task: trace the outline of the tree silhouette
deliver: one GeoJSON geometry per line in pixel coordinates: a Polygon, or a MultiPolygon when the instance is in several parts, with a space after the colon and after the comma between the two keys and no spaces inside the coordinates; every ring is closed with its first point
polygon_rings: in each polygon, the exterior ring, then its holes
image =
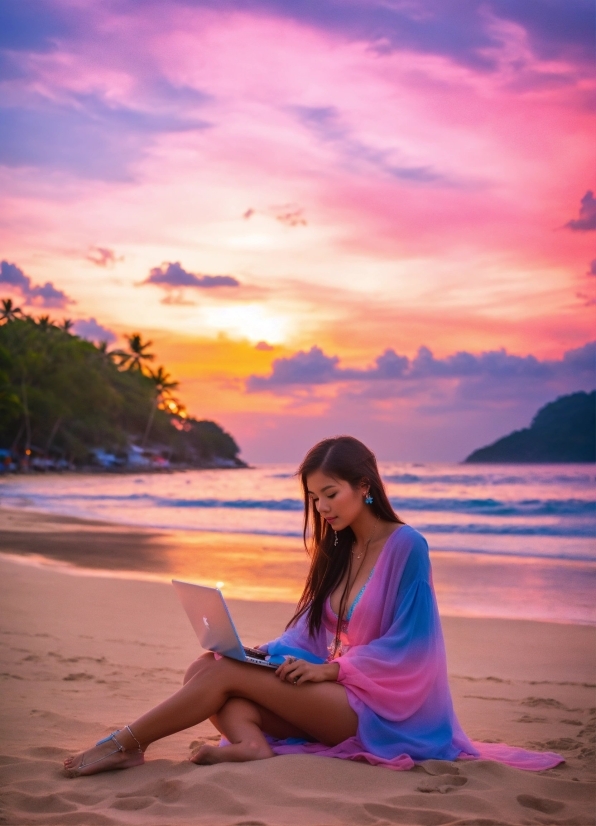
{"type": "Polygon", "coordinates": [[[108,350],[108,345],[109,346],[107,341],[101,341],[95,346],[98,352],[104,360],[110,363],[114,363],[116,361],[120,362],[122,352],[118,350],[114,350],[112,351],[108,350]]]}
{"type": "Polygon", "coordinates": [[[74,322],[70,319],[63,319],[63,320],[62,324],[58,325],[61,330],[65,332],[69,332],[73,327],[74,326],[74,322]]]}
{"type": "Polygon", "coordinates": [[[155,394],[149,417],[142,442],[142,447],[146,444],[153,422],[156,410],[160,404],[163,404],[166,399],[173,400],[170,392],[178,387],[179,382],[175,381],[165,370],[164,366],[159,366],[156,371],[149,370],[148,376],[153,384],[155,394]]]}
{"type": "Polygon", "coordinates": [[[43,330],[48,330],[55,326],[54,322],[51,320],[49,315],[45,315],[39,317],[37,321],[37,326],[43,330]]]}
{"type": "Polygon", "coordinates": [[[153,342],[149,341],[143,342],[140,333],[134,333],[126,336],[128,344],[128,351],[113,351],[113,355],[119,359],[119,365],[121,369],[125,369],[132,372],[139,372],[145,374],[144,368],[146,362],[154,360],[155,355],[147,352],[147,349],[152,346],[153,342]]]}
{"type": "Polygon", "coordinates": [[[14,320],[22,315],[22,310],[13,304],[12,299],[8,298],[9,299],[2,299],[0,311],[0,323],[6,323],[14,320]]]}

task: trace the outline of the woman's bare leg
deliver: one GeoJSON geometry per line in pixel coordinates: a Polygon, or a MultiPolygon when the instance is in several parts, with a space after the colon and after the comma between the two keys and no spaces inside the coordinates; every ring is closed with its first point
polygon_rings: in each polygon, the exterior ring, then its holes
{"type": "Polygon", "coordinates": [[[273,756],[273,752],[264,736],[264,732],[280,739],[291,737],[309,739],[306,733],[256,703],[240,698],[231,698],[211,720],[214,725],[226,738],[231,744],[221,747],[204,744],[191,755],[190,761],[200,764],[210,764],[222,762],[241,762],[262,759],[273,756]]]}
{"type": "MultiPolygon", "coordinates": [[[[333,746],[354,735],[357,728],[357,716],[348,703],[345,688],[334,682],[310,683],[298,686],[279,680],[271,670],[225,658],[216,660],[208,654],[193,665],[193,674],[178,692],[130,724],[134,736],[145,748],[152,742],[197,724],[217,714],[231,698],[237,697],[249,700],[271,712],[316,740],[333,746]]],[[[124,728],[118,735],[118,739],[127,751],[113,755],[81,773],[89,774],[117,767],[131,759],[131,753],[137,750],[137,743],[124,728]]],[[[88,763],[101,757],[108,749],[103,745],[69,759],[64,766],[74,774],[78,774],[81,762],[88,763]]]]}
{"type": "Polygon", "coordinates": [[[213,719],[217,719],[218,727],[230,742],[228,746],[218,747],[203,745],[191,755],[190,760],[198,764],[211,764],[219,762],[240,762],[263,759],[272,757],[273,753],[263,734],[263,722],[257,706],[249,701],[241,698],[232,698],[226,702],[223,708],[213,719]]]}

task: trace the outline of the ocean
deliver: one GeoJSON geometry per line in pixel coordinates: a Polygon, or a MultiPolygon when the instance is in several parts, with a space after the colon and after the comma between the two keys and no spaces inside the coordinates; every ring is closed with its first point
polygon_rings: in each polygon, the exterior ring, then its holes
{"type": "MultiPolygon", "coordinates": [[[[429,542],[440,609],[447,614],[511,617],[565,622],[596,623],[594,588],[596,577],[596,471],[592,465],[527,466],[519,465],[496,466],[381,463],[380,468],[392,505],[403,520],[423,533],[429,542]]],[[[0,478],[0,506],[183,532],[192,536],[176,559],[176,576],[196,577],[197,567],[193,559],[192,534],[196,532],[236,533],[268,537],[266,548],[275,548],[275,537],[294,538],[298,549],[302,532],[302,499],[293,466],[271,464],[249,469],[191,471],[155,474],[52,474],[0,478]]],[[[268,575],[267,586],[260,594],[257,573],[268,562],[264,558],[233,567],[236,576],[228,577],[229,561],[216,558],[201,561],[201,575],[212,565],[214,579],[226,580],[229,596],[248,595],[254,598],[287,599],[299,595],[305,565],[297,567],[293,552],[284,572],[283,556],[270,549],[280,581],[276,592],[276,577],[268,575]]]]}

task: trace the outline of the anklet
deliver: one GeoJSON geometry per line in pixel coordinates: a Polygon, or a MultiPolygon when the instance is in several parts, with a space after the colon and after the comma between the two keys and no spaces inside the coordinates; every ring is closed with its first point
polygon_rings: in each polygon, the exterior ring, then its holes
{"type": "Polygon", "coordinates": [[[127,725],[123,728],[125,728],[133,739],[137,743],[139,752],[142,752],[142,748],[141,744],[133,733],[129,725],[127,725]]]}

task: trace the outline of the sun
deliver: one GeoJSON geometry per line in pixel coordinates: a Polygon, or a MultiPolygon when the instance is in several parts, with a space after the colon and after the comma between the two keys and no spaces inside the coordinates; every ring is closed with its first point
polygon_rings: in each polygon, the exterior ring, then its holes
{"type": "Polygon", "coordinates": [[[292,332],[293,322],[289,316],[274,312],[256,303],[247,303],[221,307],[211,307],[206,322],[214,331],[223,332],[233,337],[241,337],[255,343],[265,340],[272,344],[279,344],[287,341],[292,332]]]}

